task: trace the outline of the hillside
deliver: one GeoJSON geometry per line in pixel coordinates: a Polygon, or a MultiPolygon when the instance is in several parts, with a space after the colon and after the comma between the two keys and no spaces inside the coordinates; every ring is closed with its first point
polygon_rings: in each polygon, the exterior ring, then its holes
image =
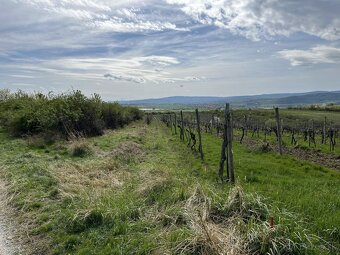
{"type": "Polygon", "coordinates": [[[175,106],[180,107],[191,106],[222,106],[226,101],[237,107],[270,107],[274,105],[285,107],[290,106],[297,106],[315,104],[336,103],[340,103],[340,91],[327,92],[315,91],[317,92],[299,93],[265,94],[261,95],[225,97],[196,97],[178,96],[162,98],[126,101],[119,102],[125,105],[132,105],[141,107],[156,108],[170,108],[175,106]]]}

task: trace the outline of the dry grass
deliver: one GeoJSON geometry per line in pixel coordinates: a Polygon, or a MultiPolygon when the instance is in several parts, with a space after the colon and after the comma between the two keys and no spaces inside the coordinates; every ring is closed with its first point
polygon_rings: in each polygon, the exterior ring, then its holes
{"type": "Polygon", "coordinates": [[[139,187],[137,188],[137,192],[143,196],[147,196],[150,193],[156,190],[166,186],[171,182],[171,176],[165,172],[161,171],[153,170],[143,170],[138,173],[139,187]]]}
{"type": "Polygon", "coordinates": [[[191,232],[191,236],[177,246],[174,252],[176,254],[229,255],[266,254],[308,254],[316,245],[326,252],[330,251],[330,245],[318,237],[310,233],[305,229],[300,226],[305,224],[297,217],[290,213],[284,212],[275,212],[279,214],[280,222],[270,223],[271,215],[274,211],[265,204],[260,197],[256,196],[245,195],[241,187],[235,186],[231,190],[225,203],[222,205],[205,195],[200,187],[196,188],[195,192],[187,201],[184,210],[184,215],[186,223],[191,232]]]}
{"type": "Polygon", "coordinates": [[[81,163],[66,162],[57,164],[52,171],[60,184],[60,194],[65,197],[71,197],[87,190],[91,190],[91,192],[100,193],[123,187],[125,180],[129,178],[130,173],[122,168],[117,161],[109,159],[100,162],[94,161],[90,161],[85,165],[81,163]]]}
{"type": "Polygon", "coordinates": [[[145,156],[145,152],[143,150],[141,145],[135,142],[130,141],[126,141],[121,143],[108,155],[110,155],[121,160],[126,163],[130,163],[131,161],[136,160],[137,162],[141,162],[142,161],[144,156],[145,156]]]}
{"type": "Polygon", "coordinates": [[[209,255],[244,255],[249,254],[247,250],[245,241],[238,227],[235,223],[233,217],[218,223],[216,221],[216,215],[212,215],[211,200],[203,193],[202,189],[198,187],[193,194],[188,200],[185,206],[185,211],[184,215],[189,227],[193,234],[191,238],[183,243],[180,244],[176,247],[175,254],[181,253],[209,255]]]}
{"type": "Polygon", "coordinates": [[[83,157],[91,155],[95,152],[94,151],[91,145],[83,138],[78,138],[80,139],[75,139],[70,141],[69,148],[69,154],[74,157],[83,157]]]}

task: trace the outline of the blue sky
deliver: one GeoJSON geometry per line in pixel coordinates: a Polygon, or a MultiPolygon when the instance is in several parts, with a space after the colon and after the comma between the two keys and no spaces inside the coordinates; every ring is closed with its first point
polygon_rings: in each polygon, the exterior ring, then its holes
{"type": "Polygon", "coordinates": [[[231,96],[236,95],[323,90],[340,90],[340,0],[137,0],[0,0],[0,88],[8,88],[14,91],[20,89],[27,91],[62,92],[78,88],[88,94],[97,93],[107,100],[135,99],[179,95],[231,96]]]}

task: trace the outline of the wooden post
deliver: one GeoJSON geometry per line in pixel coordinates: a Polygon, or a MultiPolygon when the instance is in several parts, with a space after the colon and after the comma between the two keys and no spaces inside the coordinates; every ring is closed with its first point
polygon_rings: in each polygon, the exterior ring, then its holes
{"type": "Polygon", "coordinates": [[[181,119],[181,129],[180,138],[183,142],[184,140],[184,131],[185,133],[184,126],[183,113],[181,109],[180,113],[181,119]]]}
{"type": "Polygon", "coordinates": [[[211,123],[211,127],[210,132],[212,134],[214,126],[214,115],[212,115],[211,123]]]}
{"type": "Polygon", "coordinates": [[[230,108],[230,106],[227,102],[226,107],[227,126],[227,139],[228,155],[229,167],[230,175],[229,173],[230,178],[230,182],[234,184],[235,183],[234,164],[233,156],[232,143],[232,129],[233,127],[232,122],[230,108]]]}
{"type": "Polygon", "coordinates": [[[219,136],[219,120],[217,117],[216,122],[216,135],[219,136]]]}
{"type": "Polygon", "coordinates": [[[312,120],[312,141],[314,145],[315,149],[316,148],[315,133],[315,127],[314,120],[312,120]]]}
{"type": "Polygon", "coordinates": [[[173,132],[173,128],[172,119],[172,115],[170,112],[169,117],[170,124],[171,132],[173,132]]]}
{"type": "Polygon", "coordinates": [[[224,126],[223,133],[223,139],[221,147],[221,155],[219,167],[219,177],[223,183],[224,162],[226,166],[227,179],[229,182],[230,177],[229,176],[229,161],[227,155],[226,156],[227,150],[227,139],[228,141],[227,134],[227,112],[225,108],[224,115],[224,123],[223,128],[224,126]]]}
{"type": "Polygon", "coordinates": [[[283,154],[282,149],[282,139],[281,122],[279,112],[279,108],[277,107],[275,107],[275,112],[277,124],[277,128],[278,142],[279,152],[281,156],[283,154]]]}
{"type": "Polygon", "coordinates": [[[326,129],[327,121],[327,117],[324,117],[323,130],[322,144],[326,144],[326,129]]]}
{"type": "Polygon", "coordinates": [[[174,123],[175,135],[177,135],[177,115],[175,111],[174,116],[174,123]]]}
{"type": "Polygon", "coordinates": [[[245,136],[247,136],[248,130],[247,132],[248,126],[248,116],[246,115],[244,115],[245,125],[245,136]]]}
{"type": "Polygon", "coordinates": [[[200,119],[198,111],[198,109],[196,109],[196,115],[197,129],[199,141],[199,151],[200,153],[202,161],[204,157],[202,146],[201,132],[200,123],[200,119]]]}
{"type": "Polygon", "coordinates": [[[234,139],[233,124],[233,117],[232,113],[230,113],[230,117],[231,127],[231,141],[235,140],[234,139]]]}

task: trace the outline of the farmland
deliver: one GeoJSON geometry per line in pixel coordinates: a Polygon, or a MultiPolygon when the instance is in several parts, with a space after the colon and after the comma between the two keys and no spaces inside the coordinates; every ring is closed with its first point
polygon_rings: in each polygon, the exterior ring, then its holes
{"type": "Polygon", "coordinates": [[[0,19],[0,255],[340,255],[340,18],[340,0],[289,1],[267,0],[134,0],[130,1],[88,0],[8,0],[1,2],[0,19]]]}
{"type": "MultiPolygon", "coordinates": [[[[219,247],[211,245],[205,234],[191,228],[188,206],[199,190],[208,197],[216,217],[226,217],[229,211],[223,211],[235,189],[229,184],[220,181],[218,177],[218,166],[220,158],[221,138],[214,134],[202,132],[204,160],[200,159],[197,149],[192,150],[169,128],[155,117],[148,126],[143,120],[117,130],[108,130],[101,136],[57,141],[45,144],[38,137],[14,138],[5,130],[1,130],[1,176],[11,198],[9,205],[16,211],[15,216],[22,225],[24,234],[30,236],[26,243],[30,254],[127,254],[176,253],[217,252],[219,247]]],[[[261,143],[251,146],[237,142],[237,130],[235,130],[234,157],[237,188],[243,194],[246,212],[237,211],[238,215],[260,209],[261,217],[254,216],[252,223],[242,220],[245,230],[235,230],[233,237],[238,240],[238,250],[254,249],[261,254],[277,245],[283,254],[288,251],[292,254],[303,252],[310,254],[335,254],[339,246],[340,204],[340,173],[336,170],[308,162],[289,155],[278,156],[275,147],[269,151],[261,150],[261,143]],[[266,224],[271,217],[277,233],[266,224]],[[267,231],[274,231],[275,235],[270,238],[267,231]],[[248,238],[251,232],[256,240],[248,238]],[[254,195],[258,203],[254,206],[254,195]]],[[[261,138],[252,138],[249,132],[248,140],[261,140],[261,138]]],[[[219,223],[214,223],[214,228],[220,229],[219,223]]]]}

